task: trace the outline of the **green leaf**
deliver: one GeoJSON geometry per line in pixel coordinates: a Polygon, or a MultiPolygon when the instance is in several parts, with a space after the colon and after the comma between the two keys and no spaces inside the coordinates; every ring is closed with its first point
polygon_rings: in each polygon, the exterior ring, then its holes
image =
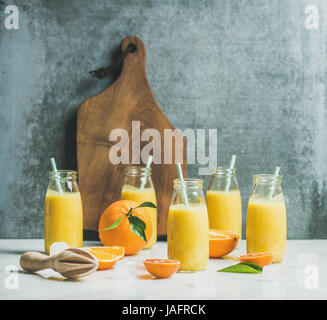
{"type": "Polygon", "coordinates": [[[118,219],[110,226],[102,230],[103,231],[104,231],[116,228],[120,223],[123,217],[123,215],[118,219]]]}
{"type": "Polygon", "coordinates": [[[141,219],[136,216],[129,216],[128,218],[132,232],[134,232],[134,233],[145,241],[147,241],[146,238],[145,233],[146,225],[141,219]]]}
{"type": "Polygon", "coordinates": [[[221,272],[240,273],[262,273],[263,268],[261,266],[251,263],[238,263],[240,264],[233,265],[220,270],[217,270],[217,272],[221,272]]]}
{"type": "Polygon", "coordinates": [[[153,208],[157,208],[157,206],[151,202],[143,202],[142,204],[135,208],[146,207],[153,208]]]}
{"type": "Polygon", "coordinates": [[[246,265],[255,269],[260,273],[263,271],[263,267],[260,266],[256,264],[252,263],[247,263],[245,262],[241,264],[246,265]]]}

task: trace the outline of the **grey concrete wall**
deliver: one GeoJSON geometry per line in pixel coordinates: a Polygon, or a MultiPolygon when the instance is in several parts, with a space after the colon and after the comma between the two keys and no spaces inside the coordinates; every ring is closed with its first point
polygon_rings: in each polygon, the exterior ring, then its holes
{"type": "MultiPolygon", "coordinates": [[[[177,128],[217,128],[219,133],[219,164],[226,165],[233,153],[237,154],[238,177],[243,199],[243,226],[245,226],[246,208],[254,174],[272,172],[277,164],[282,167],[284,193],[287,201],[288,225],[288,238],[327,238],[327,135],[326,80],[327,2],[311,0],[206,1],[196,0],[192,1],[116,0],[112,1],[64,0],[49,1],[33,0],[0,1],[0,238],[27,238],[43,236],[43,202],[48,180],[49,156],[54,154],[59,168],[76,168],[75,138],[76,109],[84,99],[97,93],[109,85],[112,79],[96,80],[89,76],[89,70],[110,63],[122,39],[127,35],[139,35],[147,46],[147,74],[155,95],[161,107],[177,128]],[[15,3],[20,9],[20,30],[6,30],[3,25],[5,5],[15,3]],[[319,30],[307,30],[304,25],[304,7],[309,4],[316,4],[319,10],[319,30]]],[[[197,175],[197,166],[189,166],[189,176],[197,175]]]]}

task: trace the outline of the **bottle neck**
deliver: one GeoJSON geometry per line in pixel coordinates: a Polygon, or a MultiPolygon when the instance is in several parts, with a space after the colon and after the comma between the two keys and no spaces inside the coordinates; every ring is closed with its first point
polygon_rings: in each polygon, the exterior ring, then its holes
{"type": "Polygon", "coordinates": [[[154,188],[151,175],[151,168],[147,168],[143,166],[130,166],[125,169],[125,174],[124,185],[129,185],[136,188],[147,189],[152,189],[154,188]]]}
{"type": "Polygon", "coordinates": [[[282,193],[281,184],[281,176],[276,176],[272,174],[263,174],[261,175],[254,175],[253,180],[254,186],[252,190],[251,197],[253,199],[257,199],[270,201],[274,200],[275,201],[284,201],[282,193]]]}
{"type": "Polygon", "coordinates": [[[205,205],[205,201],[202,189],[203,185],[203,180],[199,179],[195,179],[185,178],[183,182],[181,180],[177,179],[174,180],[174,190],[171,202],[171,205],[177,204],[198,205],[205,205]]]}
{"type": "Polygon", "coordinates": [[[222,191],[226,192],[233,191],[238,191],[238,183],[236,177],[236,170],[234,167],[233,169],[224,167],[217,167],[212,175],[209,183],[208,190],[213,191],[222,191]]]}
{"type": "Polygon", "coordinates": [[[79,190],[77,180],[77,173],[76,171],[64,170],[59,170],[55,172],[51,171],[49,174],[50,178],[49,182],[48,189],[51,190],[61,193],[65,193],[68,192],[70,193],[75,192],[79,192],[79,190]]]}

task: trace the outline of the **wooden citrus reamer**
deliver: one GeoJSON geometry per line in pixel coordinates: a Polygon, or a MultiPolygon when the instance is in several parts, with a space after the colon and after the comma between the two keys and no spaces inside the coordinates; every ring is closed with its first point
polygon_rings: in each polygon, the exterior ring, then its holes
{"type": "Polygon", "coordinates": [[[48,256],[39,252],[27,252],[22,255],[20,259],[20,265],[25,271],[30,272],[36,272],[41,270],[50,268],[54,270],[59,273],[66,278],[75,279],[84,277],[96,271],[98,267],[98,260],[91,254],[83,250],[75,248],[70,248],[63,251],[56,255],[48,256]]]}

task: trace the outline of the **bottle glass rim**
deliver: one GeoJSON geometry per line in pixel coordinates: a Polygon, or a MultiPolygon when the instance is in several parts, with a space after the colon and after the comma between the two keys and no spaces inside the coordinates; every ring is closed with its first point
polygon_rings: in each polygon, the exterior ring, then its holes
{"type": "Polygon", "coordinates": [[[236,168],[232,168],[232,169],[228,167],[216,167],[215,169],[214,167],[214,171],[213,175],[222,176],[229,176],[236,175],[236,168]]]}
{"type": "Polygon", "coordinates": [[[134,176],[143,175],[150,176],[152,174],[152,170],[150,166],[150,168],[146,168],[145,166],[129,166],[125,168],[125,173],[126,175],[130,175],[134,176]]]}
{"type": "Polygon", "coordinates": [[[282,176],[280,175],[275,176],[274,174],[258,174],[253,176],[253,183],[256,184],[280,184],[282,180],[282,176]]]}
{"type": "Polygon", "coordinates": [[[184,179],[183,183],[180,179],[174,179],[173,184],[175,189],[190,188],[201,188],[202,190],[203,185],[203,181],[202,179],[190,178],[184,178],[184,179]]]}
{"type": "Polygon", "coordinates": [[[50,180],[58,179],[61,180],[76,180],[77,178],[78,172],[74,170],[59,170],[55,171],[49,171],[49,176],[50,180]]]}

